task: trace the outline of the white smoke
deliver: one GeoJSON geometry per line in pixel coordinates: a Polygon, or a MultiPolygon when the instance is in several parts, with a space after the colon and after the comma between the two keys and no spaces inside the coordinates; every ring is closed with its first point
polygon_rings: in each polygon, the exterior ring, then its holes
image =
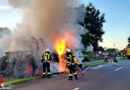
{"type": "Polygon", "coordinates": [[[25,8],[26,5],[26,8],[24,12],[24,16],[23,21],[22,23],[17,25],[16,31],[11,35],[10,36],[6,36],[3,38],[2,38],[0,43],[2,43],[0,46],[1,47],[5,49],[10,51],[21,50],[28,50],[32,49],[33,46],[37,47],[37,45],[33,43],[36,41],[40,41],[41,49],[47,48],[48,47],[52,49],[54,44],[53,43],[57,38],[64,37],[66,32],[72,35],[73,36],[73,40],[69,40],[69,43],[74,46],[71,47],[76,47],[76,48],[80,47],[80,43],[79,38],[81,33],[81,27],[77,24],[77,20],[78,16],[76,9],[74,7],[74,0],[33,0],[9,0],[9,3],[15,8],[25,8]]]}
{"type": "Polygon", "coordinates": [[[5,57],[5,53],[4,50],[0,49],[0,60],[4,55],[5,57]]]}
{"type": "Polygon", "coordinates": [[[25,8],[29,6],[29,3],[30,5],[33,0],[8,0],[8,1],[12,6],[13,8],[17,8],[21,9],[25,8]]]}
{"type": "Polygon", "coordinates": [[[7,35],[1,38],[0,41],[0,48],[2,48],[7,51],[27,51],[36,52],[32,54],[34,54],[39,58],[40,58],[42,53],[45,48],[50,48],[52,51],[55,47],[54,46],[56,41],[60,38],[62,38],[66,37],[67,34],[72,36],[70,37],[72,38],[67,38],[67,43],[71,46],[73,50],[81,50],[82,46],[81,42],[81,38],[80,36],[83,32],[84,34],[84,28],[83,28],[78,24],[79,20],[79,17],[81,17],[81,11],[79,14],[79,10],[75,9],[75,4],[77,7],[77,0],[8,0],[8,1],[13,8],[18,9],[22,9],[22,10],[24,14],[22,23],[18,23],[16,26],[16,29],[14,33],[10,35],[7,35]],[[40,53],[40,55],[38,54],[36,53],[40,53]]]}
{"type": "Polygon", "coordinates": [[[0,37],[1,39],[4,35],[8,35],[11,34],[11,30],[9,28],[3,27],[5,28],[0,28],[0,37]]]}

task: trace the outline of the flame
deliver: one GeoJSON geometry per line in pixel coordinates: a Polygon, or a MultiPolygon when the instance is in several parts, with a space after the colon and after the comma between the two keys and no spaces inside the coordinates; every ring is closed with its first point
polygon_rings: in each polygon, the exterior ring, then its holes
{"type": "MultiPolygon", "coordinates": [[[[60,60],[59,63],[59,72],[63,72],[68,71],[66,67],[66,63],[65,58],[66,60],[65,55],[66,48],[71,48],[71,49],[75,48],[72,46],[73,38],[71,34],[67,33],[66,33],[64,38],[60,38],[56,39],[55,47],[55,51],[56,50],[60,60]]],[[[77,61],[76,59],[76,63],[79,63],[78,59],[77,61]]]]}
{"type": "Polygon", "coordinates": [[[66,38],[62,39],[58,41],[57,42],[56,46],[56,50],[59,56],[60,61],[59,64],[59,70],[60,72],[64,72],[67,71],[65,59],[65,55],[66,45],[66,39],[64,39],[66,38]]]}
{"type": "Polygon", "coordinates": [[[62,43],[57,44],[56,47],[57,52],[59,56],[63,55],[66,48],[65,41],[65,39],[60,42],[62,43]]]}

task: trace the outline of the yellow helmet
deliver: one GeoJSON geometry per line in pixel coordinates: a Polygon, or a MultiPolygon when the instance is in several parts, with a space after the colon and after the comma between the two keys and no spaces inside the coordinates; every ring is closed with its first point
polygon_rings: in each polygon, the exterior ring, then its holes
{"type": "Polygon", "coordinates": [[[50,52],[50,49],[46,49],[46,52],[50,52]]]}

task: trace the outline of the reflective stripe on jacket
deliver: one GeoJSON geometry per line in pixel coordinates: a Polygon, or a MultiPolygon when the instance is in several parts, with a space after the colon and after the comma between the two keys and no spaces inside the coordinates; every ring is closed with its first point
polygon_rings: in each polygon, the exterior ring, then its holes
{"type": "Polygon", "coordinates": [[[76,61],[76,55],[74,54],[68,54],[67,56],[66,54],[67,64],[67,65],[71,66],[69,65],[74,65],[76,61]]]}
{"type": "Polygon", "coordinates": [[[51,55],[52,54],[45,52],[42,57],[42,62],[46,62],[50,63],[51,59],[51,55]]]}

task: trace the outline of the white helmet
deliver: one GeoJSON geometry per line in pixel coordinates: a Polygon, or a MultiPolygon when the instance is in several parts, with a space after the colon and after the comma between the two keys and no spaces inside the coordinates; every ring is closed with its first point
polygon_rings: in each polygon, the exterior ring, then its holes
{"type": "Polygon", "coordinates": [[[71,52],[71,49],[66,49],[66,52],[71,52]]]}
{"type": "Polygon", "coordinates": [[[46,49],[46,52],[50,52],[50,49],[46,49]]]}

